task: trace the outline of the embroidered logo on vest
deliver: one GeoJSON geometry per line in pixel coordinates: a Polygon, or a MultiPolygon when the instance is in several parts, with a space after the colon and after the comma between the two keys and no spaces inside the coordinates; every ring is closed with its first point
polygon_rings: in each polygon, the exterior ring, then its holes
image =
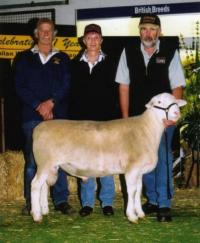
{"type": "Polygon", "coordinates": [[[56,64],[60,64],[61,59],[57,57],[54,57],[52,60],[53,63],[56,64]]]}
{"type": "Polygon", "coordinates": [[[159,64],[165,64],[166,62],[166,58],[164,57],[157,57],[156,59],[156,63],[159,64]]]}

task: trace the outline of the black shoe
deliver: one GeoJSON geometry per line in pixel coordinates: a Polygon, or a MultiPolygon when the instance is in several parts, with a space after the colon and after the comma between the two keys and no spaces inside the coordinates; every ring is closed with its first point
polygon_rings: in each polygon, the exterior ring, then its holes
{"type": "Polygon", "coordinates": [[[21,214],[25,216],[30,216],[31,208],[32,207],[28,204],[26,204],[22,209],[21,214]]]}
{"type": "Polygon", "coordinates": [[[106,206],[102,208],[103,214],[107,216],[115,215],[114,214],[114,212],[112,206],[106,206]]]}
{"type": "Polygon", "coordinates": [[[163,208],[159,208],[158,211],[157,216],[157,220],[160,222],[171,222],[172,220],[171,212],[170,208],[165,207],[163,208]]]}
{"type": "Polygon", "coordinates": [[[84,206],[84,208],[83,206],[79,212],[80,216],[83,217],[90,215],[93,211],[93,208],[88,206],[84,206]]]}
{"type": "Polygon", "coordinates": [[[75,213],[75,211],[67,202],[63,202],[55,206],[55,210],[59,211],[63,214],[71,215],[75,213]]]}
{"type": "Polygon", "coordinates": [[[158,206],[150,203],[148,202],[146,202],[146,203],[142,205],[142,208],[145,214],[148,215],[149,214],[158,212],[158,206]]]}

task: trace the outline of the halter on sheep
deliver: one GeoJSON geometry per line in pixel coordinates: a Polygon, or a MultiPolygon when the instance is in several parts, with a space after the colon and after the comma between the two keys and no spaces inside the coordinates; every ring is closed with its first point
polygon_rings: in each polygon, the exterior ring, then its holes
{"type": "Polygon", "coordinates": [[[42,215],[48,214],[48,185],[54,184],[57,178],[57,171],[59,167],[66,171],[70,174],[83,179],[90,177],[100,177],[113,174],[125,174],[126,184],[127,184],[128,202],[126,212],[128,219],[132,222],[137,222],[138,218],[142,218],[145,216],[141,206],[141,201],[142,175],[154,169],[157,163],[157,154],[160,141],[164,128],[163,119],[167,119],[177,121],[180,116],[179,106],[183,106],[187,103],[182,100],[176,100],[175,97],[167,93],[162,93],[152,98],[146,106],[147,110],[142,115],[125,119],[121,119],[103,122],[85,121],[56,120],[46,121],[41,123],[35,128],[33,136],[33,150],[37,166],[37,172],[32,182],[31,195],[32,213],[34,221],[39,222],[42,220],[42,215]]]}

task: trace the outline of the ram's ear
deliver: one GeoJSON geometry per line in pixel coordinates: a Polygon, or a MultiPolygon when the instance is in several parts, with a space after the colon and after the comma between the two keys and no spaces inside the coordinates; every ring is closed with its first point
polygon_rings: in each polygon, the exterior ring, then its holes
{"type": "Polygon", "coordinates": [[[185,100],[181,99],[176,99],[176,101],[179,107],[181,107],[187,104],[187,102],[185,100]]]}
{"type": "Polygon", "coordinates": [[[152,107],[153,102],[149,101],[151,102],[148,102],[145,106],[148,110],[151,106],[152,107]]]}
{"type": "Polygon", "coordinates": [[[157,97],[153,97],[145,106],[147,109],[151,107],[155,104],[156,98],[157,97]]]}

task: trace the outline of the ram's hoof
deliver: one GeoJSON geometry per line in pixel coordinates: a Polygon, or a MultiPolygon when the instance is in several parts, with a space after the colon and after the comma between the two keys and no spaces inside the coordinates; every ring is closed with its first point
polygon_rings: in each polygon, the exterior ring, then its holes
{"type": "Polygon", "coordinates": [[[50,208],[46,207],[41,209],[42,213],[42,215],[48,215],[49,213],[49,209],[50,208]]]}
{"type": "Polygon", "coordinates": [[[138,224],[138,217],[136,216],[128,216],[128,219],[131,223],[138,224]]]}
{"type": "Polygon", "coordinates": [[[143,219],[145,218],[145,214],[143,212],[138,214],[138,218],[143,219]]]}
{"type": "Polygon", "coordinates": [[[134,224],[138,224],[138,220],[131,220],[129,219],[130,222],[134,224]]]}
{"type": "Polygon", "coordinates": [[[42,215],[38,215],[32,214],[34,222],[39,223],[43,222],[42,221],[42,215]]]}

